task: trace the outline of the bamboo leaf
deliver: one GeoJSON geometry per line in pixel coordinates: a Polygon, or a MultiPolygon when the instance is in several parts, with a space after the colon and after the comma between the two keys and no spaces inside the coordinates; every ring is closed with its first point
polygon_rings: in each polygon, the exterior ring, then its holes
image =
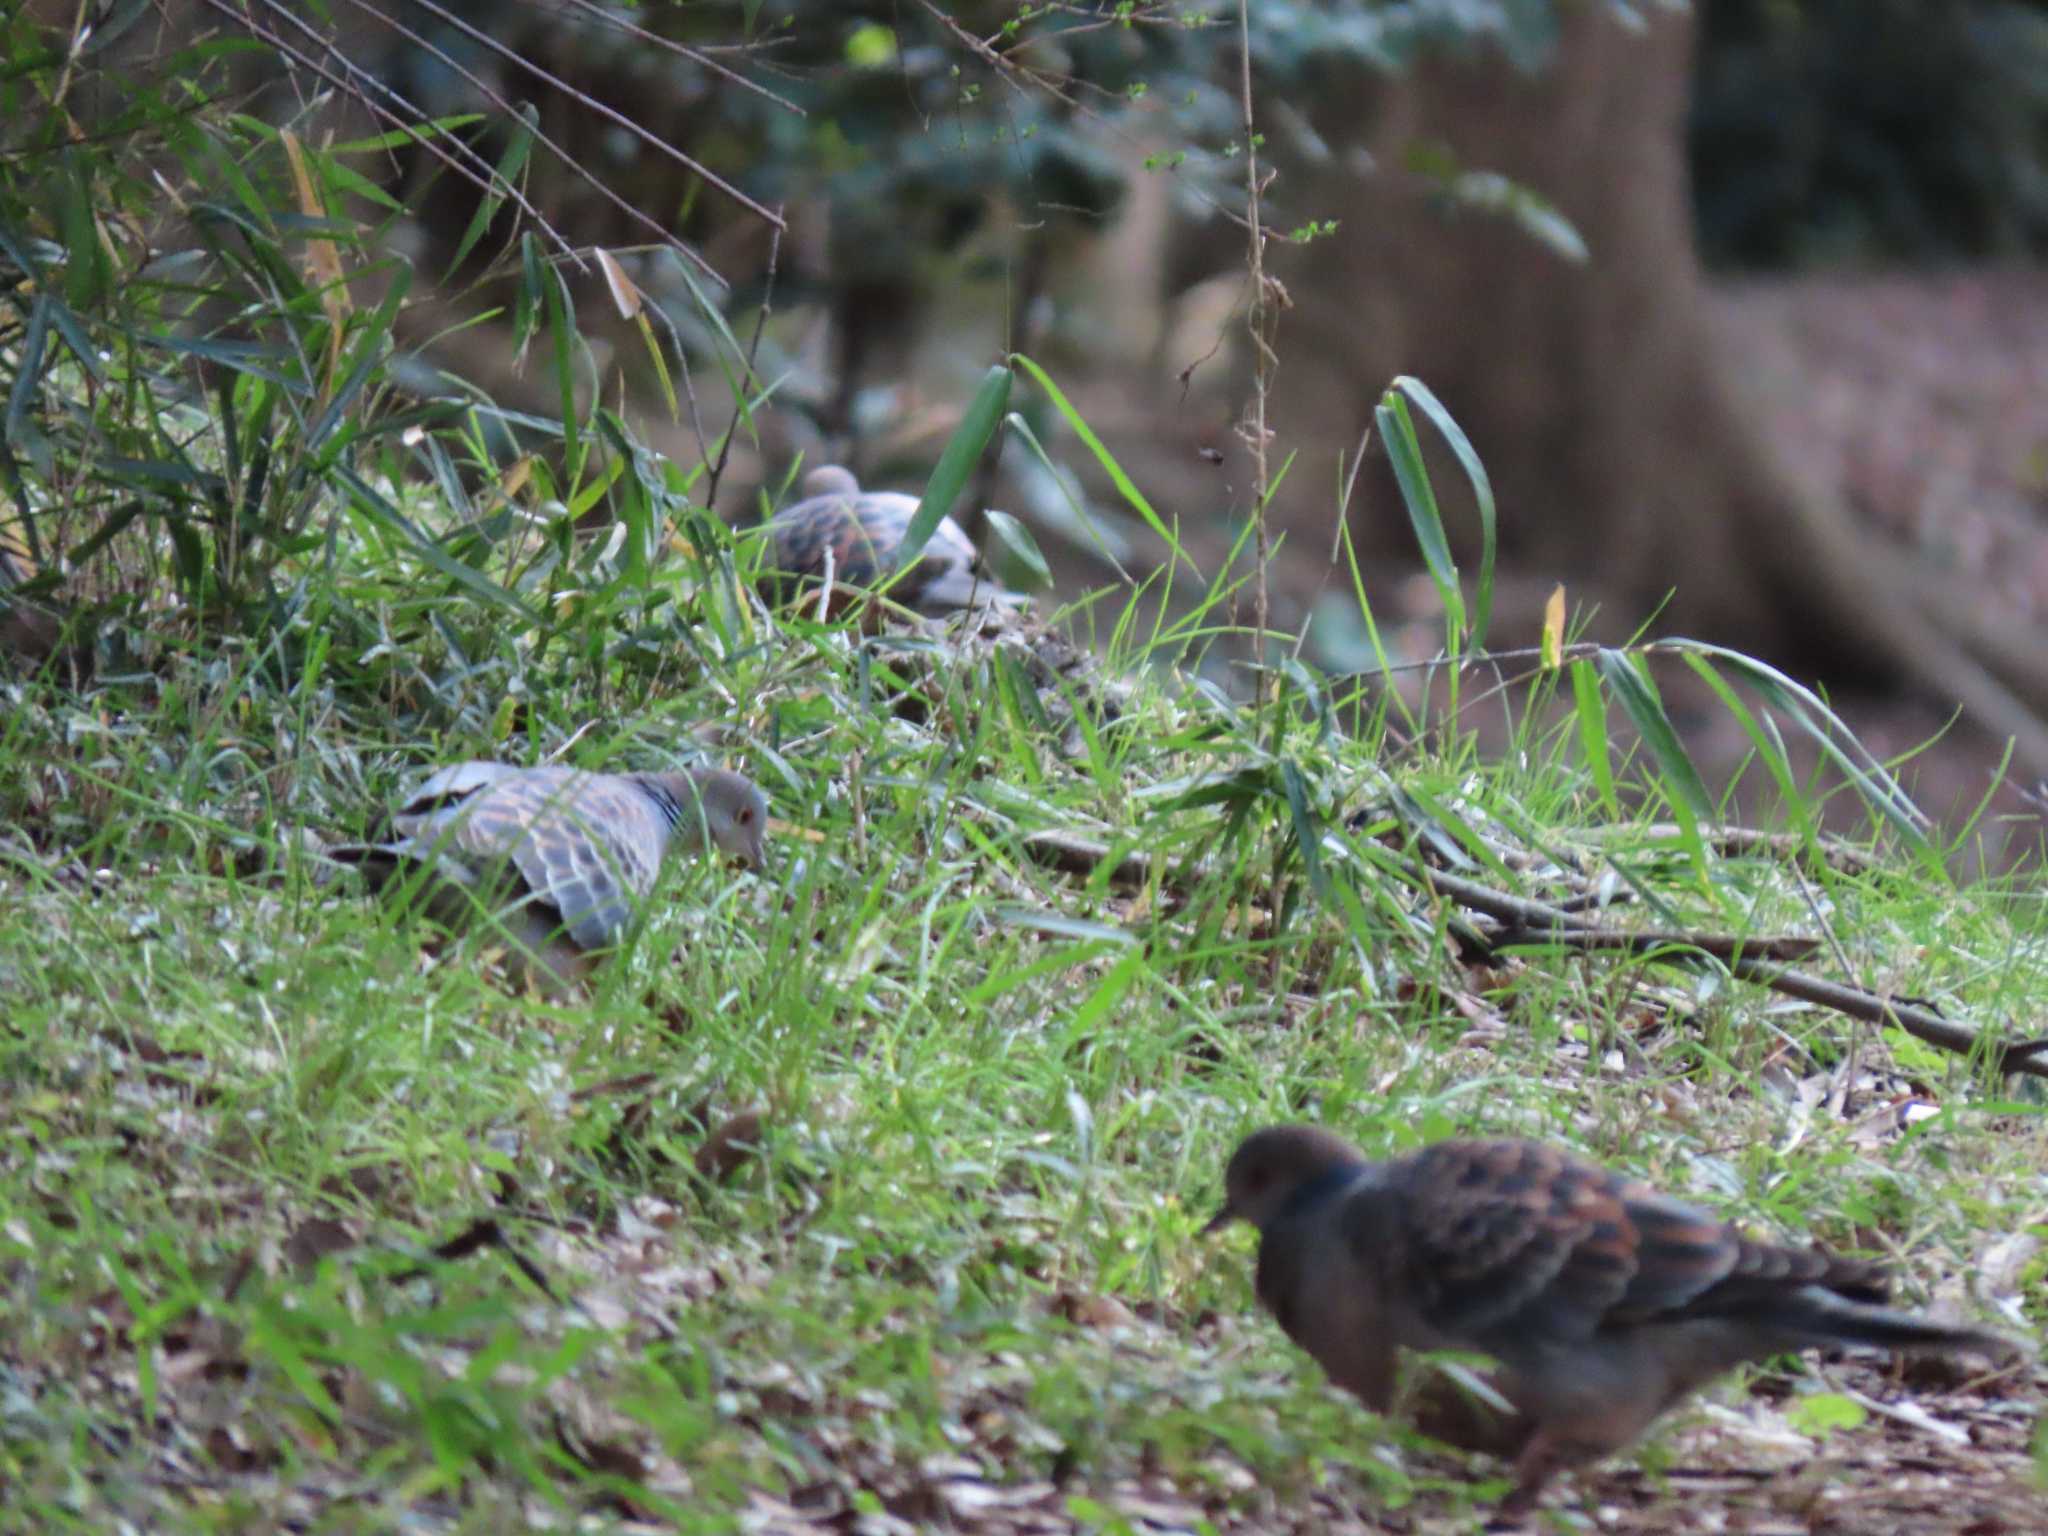
{"type": "Polygon", "coordinates": [[[1049,589],[1053,584],[1053,578],[1043,555],[1029,531],[1019,520],[1010,514],[989,508],[985,514],[991,541],[1000,548],[1008,563],[1024,573],[1028,581],[1017,583],[1040,590],[1049,589]]]}
{"type": "Polygon", "coordinates": [[[500,189],[513,187],[521,177],[533,142],[537,121],[537,111],[531,103],[520,102],[509,115],[511,138],[490,182],[444,273],[443,284],[451,281],[506,201],[506,193],[500,189]]]}
{"type": "Polygon", "coordinates": [[[1153,508],[1094,431],[1045,371],[1031,359],[1021,354],[1015,354],[1012,361],[1029,374],[1077,436],[1090,451],[1121,494],[1158,537],[1166,543],[1174,556],[1184,562],[1197,577],[1201,576],[1200,569],[1181,547],[1180,542],[1153,508]]]}
{"type": "Polygon", "coordinates": [[[1712,659],[1736,673],[1770,705],[1791,718],[1847,778],[1867,804],[1893,825],[1917,852],[1924,854],[1932,850],[1927,838],[1928,818],[1842,721],[1816,694],[1767,664],[1728,648],[1690,640],[1663,641],[1663,647],[1712,659]]]}
{"type": "Polygon", "coordinates": [[[1005,412],[1014,375],[1008,365],[992,365],[958,426],[950,436],[909,525],[899,553],[898,576],[915,564],[941,521],[952,511],[1005,412]]]}
{"type": "Polygon", "coordinates": [[[1320,899],[1327,895],[1328,877],[1321,858],[1321,824],[1310,802],[1306,781],[1298,765],[1290,758],[1283,758],[1278,765],[1290,816],[1306,874],[1311,887],[1320,899]]]}

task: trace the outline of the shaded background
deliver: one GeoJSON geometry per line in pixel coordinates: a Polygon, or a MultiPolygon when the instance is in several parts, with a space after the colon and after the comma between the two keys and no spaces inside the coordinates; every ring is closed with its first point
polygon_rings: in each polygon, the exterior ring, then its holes
{"type": "MultiPolygon", "coordinates": [[[[1254,5],[1252,48],[1272,274],[1285,286],[1270,420],[1287,474],[1276,497],[1275,624],[1307,631],[1306,656],[1340,674],[1372,659],[1336,538],[1340,517],[1363,555],[1367,595],[1401,662],[1428,658],[1442,627],[1381,456],[1346,486],[1343,469],[1393,374],[1423,377],[1471,434],[1500,494],[1503,564],[1494,645],[1533,645],[1542,601],[1560,581],[1590,638],[1679,633],[1743,649],[1826,686],[1880,754],[1904,751],[1963,717],[1907,776],[1940,815],[1985,794],[2007,737],[2017,743],[1995,858],[2032,842],[2030,785],[2048,770],[2048,647],[2042,644],[2048,432],[2040,252],[2048,222],[2048,11],[2009,0],[1732,0],[1700,6],[1423,2],[1254,5]]],[[[727,417],[697,296],[710,295],[777,383],[716,485],[716,510],[751,522],[798,459],[842,458],[870,483],[917,487],[984,367],[1009,347],[1041,359],[1216,581],[1252,498],[1242,432],[1250,386],[1236,7],[1079,8],[1025,18],[1010,6],[345,3],[333,9],[332,52],[420,113],[482,115],[468,135],[486,156],[503,152],[507,105],[526,103],[557,153],[534,153],[528,195],[577,244],[611,247],[672,322],[692,407],[670,411],[658,374],[592,274],[577,289],[592,382],[678,463],[699,459],[727,417]],[[680,232],[710,272],[649,244],[653,228],[680,232]]],[[[506,325],[452,326],[511,300],[512,278],[492,276],[511,220],[456,262],[477,200],[430,155],[400,148],[383,160],[383,188],[408,208],[390,242],[445,283],[401,323],[429,365],[530,413],[559,408],[552,379],[514,356],[506,325]]],[[[1033,526],[1068,599],[1159,570],[1166,556],[1051,411],[1022,406],[1053,465],[1010,440],[984,492],[1033,526]]],[[[1671,704],[1715,778],[1747,747],[1719,707],[1674,676],[1671,704]]],[[[258,92],[270,113],[351,115],[303,68],[258,92]]],[[[1229,640],[1175,658],[1241,684],[1229,640]]],[[[1473,521],[1448,459],[1437,480],[1454,528],[1473,521]]],[[[248,25],[281,36],[281,7],[252,6],[248,25]]],[[[227,9],[199,5],[184,23],[219,28],[227,9]]]]}

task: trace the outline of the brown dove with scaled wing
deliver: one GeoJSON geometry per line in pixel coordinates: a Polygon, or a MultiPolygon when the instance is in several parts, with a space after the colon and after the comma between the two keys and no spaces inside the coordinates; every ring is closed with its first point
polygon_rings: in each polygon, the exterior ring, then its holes
{"type": "Polygon", "coordinates": [[[2006,1362],[2020,1355],[2013,1341],[1990,1331],[1941,1323],[1886,1307],[1887,1277],[1882,1267],[1822,1251],[1756,1242],[1702,1211],[1549,1145],[1519,1140],[1450,1140],[1395,1160],[1375,1163],[1342,1138],[1314,1126],[1262,1129],[1239,1145],[1226,1172],[1226,1201],[1209,1230],[1243,1219],[1261,1231],[1255,1291],[1289,1337],[1370,1408],[1383,1413],[1393,1404],[1398,1349],[1477,1352],[1496,1362],[1489,1382],[1515,1412],[1454,1441],[1515,1456],[1517,1485],[1502,1513],[1525,1513],[1554,1474],[1620,1451],[1693,1390],[1741,1363],[1813,1347],[1855,1345],[1894,1350],[1965,1351],[2006,1362]]]}

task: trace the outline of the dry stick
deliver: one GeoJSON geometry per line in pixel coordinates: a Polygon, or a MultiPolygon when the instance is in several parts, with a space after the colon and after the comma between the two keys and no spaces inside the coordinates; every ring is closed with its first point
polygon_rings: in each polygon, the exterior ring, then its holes
{"type": "MultiPolygon", "coordinates": [[[[1023,841],[1025,851],[1040,862],[1062,872],[1084,877],[1094,875],[1109,857],[1109,851],[1103,844],[1068,833],[1043,830],[1025,834],[1023,841]]],[[[1108,876],[1112,884],[1128,887],[1141,887],[1148,882],[1154,860],[1152,855],[1134,850],[1122,855],[1108,876]]],[[[1192,869],[1175,861],[1168,861],[1166,873],[1177,884],[1200,878],[1205,871],[1198,867],[1192,869]]]]}
{"type": "Polygon", "coordinates": [[[1702,953],[1727,963],[1743,955],[1787,963],[1808,958],[1821,948],[1819,940],[1791,936],[1755,937],[1645,930],[1618,930],[1510,924],[1489,932],[1481,930],[1486,942],[1495,948],[1524,943],[1539,943],[1579,951],[1619,950],[1651,958],[1679,949],[1702,953]]]}
{"type": "MultiPolygon", "coordinates": [[[[1895,1025],[1925,1043],[1966,1055],[1985,1042],[1982,1032],[1900,999],[1776,966],[1772,962],[1739,957],[1729,963],[1731,974],[1766,986],[1785,995],[1826,1006],[1849,1017],[1875,1023],[1895,1025]]],[[[2048,1077],[2048,1040],[1991,1041],[1988,1046],[1994,1066],[2000,1071],[2048,1077]]]]}
{"type": "Polygon", "coordinates": [[[1785,961],[1807,958],[1821,946],[1819,940],[1795,937],[1744,937],[1704,933],[1603,929],[1556,906],[1515,896],[1423,866],[1421,870],[1433,887],[1452,897],[1459,905],[1488,916],[1506,925],[1503,931],[1487,936],[1493,945],[1539,940],[1578,950],[1617,949],[1643,954],[1683,947],[1728,962],[1743,954],[1785,961]]]}
{"type": "MultiPolygon", "coordinates": [[[[1922,1042],[1966,1056],[1985,1046],[1997,1070],[2048,1078],[2048,1040],[1989,1041],[1980,1031],[1912,1003],[1793,970],[1766,952],[1802,940],[1748,939],[1706,934],[1644,934],[1600,929],[1548,905],[1424,867],[1405,864],[1406,872],[1459,905],[1523,929],[1549,942],[1580,949],[1615,948],[1664,952],[1680,946],[1719,958],[1734,976],[1860,1020],[1897,1026],[1922,1042]]],[[[1023,849],[1038,860],[1069,873],[1092,875],[1109,858],[1106,846],[1070,834],[1042,831],[1026,835],[1023,849]]],[[[1142,885],[1150,876],[1154,857],[1134,850],[1119,859],[1109,878],[1116,883],[1142,885]]],[[[1204,870],[1167,861],[1166,876],[1178,884],[1201,876],[1204,870]]]]}
{"type": "MultiPolygon", "coordinates": [[[[1264,232],[1254,106],[1248,0],[1239,0],[1240,90],[1246,171],[1247,272],[1251,288],[1245,325],[1254,345],[1254,378],[1249,420],[1239,426],[1239,436],[1249,444],[1253,463],[1253,513],[1257,552],[1253,648],[1258,707],[1262,711],[1270,701],[1276,708],[1273,728],[1277,747],[1279,686],[1267,667],[1267,640],[1270,616],[1269,575],[1271,548],[1268,501],[1270,493],[1267,410],[1270,381],[1277,357],[1267,338],[1272,328],[1272,303],[1263,261],[1264,232]]],[[[1268,909],[1277,916],[1282,907],[1284,873],[1276,860],[1268,909]]],[[[1276,945],[1271,957],[1271,979],[1278,980],[1281,952],[1276,945]]]]}
{"type": "MultiPolygon", "coordinates": [[[[1966,1056],[1987,1045],[1999,1070],[2048,1077],[2048,1041],[1988,1041],[1980,1031],[1903,1000],[1796,971],[1757,952],[1761,946],[1774,941],[1740,941],[1674,934],[1667,939],[1711,954],[1706,942],[1729,943],[1731,952],[1718,956],[1735,976],[1786,995],[1825,1006],[1856,1020],[1895,1025],[1925,1043],[1966,1056]]],[[[1411,872],[1460,905],[1541,932],[1544,938],[1578,947],[1594,930],[1542,903],[1506,894],[1432,869],[1409,866],[1411,872]]]]}

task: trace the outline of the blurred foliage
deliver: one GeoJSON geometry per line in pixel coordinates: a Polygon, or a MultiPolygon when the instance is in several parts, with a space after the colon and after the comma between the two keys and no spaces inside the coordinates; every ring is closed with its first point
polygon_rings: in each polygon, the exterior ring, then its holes
{"type": "MultiPolygon", "coordinates": [[[[1107,227],[1135,177],[1167,176],[1180,211],[1204,219],[1242,204],[1245,151],[1237,7],[1226,0],[1146,0],[1050,5],[988,0],[928,6],[873,0],[545,5],[488,0],[375,0],[404,30],[358,26],[339,43],[372,76],[397,90],[408,118],[475,119],[461,131],[485,160],[500,161],[517,135],[515,111],[530,111],[544,132],[527,189],[537,207],[573,240],[623,252],[648,240],[612,199],[648,211],[733,284],[715,299],[737,316],[772,288],[778,316],[814,304],[828,317],[828,355],[781,354],[774,329],[759,357],[764,376],[779,380],[775,403],[841,446],[875,433],[867,386],[905,376],[907,349],[940,324],[942,298],[977,280],[999,285],[1004,346],[1037,351],[1058,253],[1107,227]],[[771,241],[765,209],[788,208],[791,231],[771,241]]],[[[1268,0],[1251,8],[1249,41],[1262,142],[1306,162],[1328,157],[1311,104],[1353,101],[1433,47],[1498,47],[1533,69],[1556,41],[1556,0],[1268,0]]],[[[424,150],[401,151],[382,188],[421,223],[425,264],[444,269],[472,226],[479,196],[424,150]]],[[[632,267],[635,283],[691,357],[707,356],[721,339],[693,314],[703,296],[676,263],[648,258],[632,267]]],[[[509,209],[491,238],[471,248],[469,277],[479,277],[513,228],[509,209]]],[[[1548,206],[1485,189],[1511,218],[1543,224],[1548,206]]],[[[1310,208],[1276,233],[1307,241],[1334,227],[1310,208]]],[[[1465,198],[1479,183],[1446,174],[1446,190],[1465,198]]],[[[990,358],[962,358],[961,385],[990,358]]]]}
{"type": "MultiPolygon", "coordinates": [[[[621,109],[764,203],[818,199],[832,210],[832,281],[895,280],[974,235],[1004,199],[1019,219],[1092,223],[1114,209],[1134,171],[1172,169],[1191,196],[1236,199],[1242,132],[1235,5],[1216,0],[1189,3],[1019,4],[1012,0],[924,7],[858,0],[803,4],[651,4],[610,9],[507,5],[500,0],[383,0],[450,62],[476,61],[486,27],[494,43],[548,65],[556,81],[517,68],[507,75],[512,97],[583,91],[621,109]],[[706,51],[693,55],[636,40],[616,24],[626,16],[672,45],[706,51]],[[1151,158],[1106,147],[1104,126],[1138,135],[1151,158]],[[752,91],[720,78],[707,60],[739,71],[765,89],[752,91]]],[[[1553,0],[1269,0],[1250,9],[1262,131],[1319,150],[1305,114],[1287,106],[1289,97],[1352,90],[1362,77],[1399,71],[1425,46],[1493,39],[1533,66],[1555,37],[1553,0]]],[[[679,209],[687,232],[707,242],[732,206],[688,183],[670,185],[675,165],[647,146],[605,133],[606,171],[646,207],[679,209]]],[[[405,88],[420,110],[439,117],[477,108],[476,73],[442,65],[404,36],[389,32],[370,67],[405,88]]],[[[434,213],[442,228],[461,226],[461,198],[434,213]]]]}
{"type": "Polygon", "coordinates": [[[1708,261],[1731,266],[1770,267],[1840,261],[1929,261],[2038,255],[2048,248],[2048,7],[2035,0],[1716,0],[1699,8],[1702,28],[1691,135],[1698,231],[1708,261]]]}
{"type": "MultiPolygon", "coordinates": [[[[731,551],[704,518],[702,474],[649,456],[615,413],[592,401],[575,294],[589,294],[588,248],[647,249],[648,221],[722,253],[733,274],[765,272],[761,204],[816,199],[830,208],[829,250],[785,257],[785,303],[811,282],[838,313],[879,315],[999,212],[1026,234],[1110,211],[1146,157],[1105,150],[1104,120],[1159,107],[1142,142],[1165,151],[1185,186],[1230,196],[1242,163],[1231,6],[557,5],[388,0],[383,9],[169,7],[150,28],[133,4],[72,30],[33,9],[0,12],[0,280],[1,611],[46,602],[116,671],[231,636],[281,658],[334,644],[523,677],[539,659],[605,669],[701,631],[744,644],[731,551]],[[423,375],[400,332],[420,275],[447,275],[549,361],[558,419],[492,412],[455,378],[423,375]],[[362,585],[325,579],[349,534],[384,552],[381,571],[362,585]],[[699,567],[678,584],[656,574],[674,533],[699,567]],[[514,221],[515,195],[555,226],[514,221]],[[518,194],[487,175],[514,166],[518,194]]],[[[1536,54],[1547,38],[1549,0],[1258,6],[1250,45],[1270,87],[1396,68],[1429,40],[1493,35],[1536,54]]],[[[724,319],[748,299],[650,255],[611,294],[643,290],[666,333],[637,322],[657,372],[669,343],[716,367],[734,401],[718,421],[746,432],[765,385],[724,319]]],[[[691,394],[705,466],[723,457],[691,394]]]]}
{"type": "Polygon", "coordinates": [[[0,18],[0,343],[0,625],[28,605],[65,616],[71,640],[104,675],[162,666],[172,654],[235,651],[253,668],[318,670],[321,656],[349,654],[348,680],[379,694],[417,699],[433,719],[453,680],[488,676],[511,692],[677,666],[674,657],[746,643],[730,548],[691,499],[689,476],[646,452],[615,412],[576,403],[581,347],[557,257],[529,232],[512,244],[514,342],[544,341],[563,410],[559,420],[520,419],[520,432],[548,447],[502,464],[485,439],[507,421],[445,378],[427,392],[397,386],[405,357],[394,331],[412,276],[386,243],[394,212],[362,174],[390,141],[319,142],[305,120],[268,122],[237,111],[229,71],[252,52],[247,39],[202,36],[185,47],[129,47],[115,25],[74,46],[17,10],[0,18]],[[368,552],[342,570],[342,550],[368,552]]]}

